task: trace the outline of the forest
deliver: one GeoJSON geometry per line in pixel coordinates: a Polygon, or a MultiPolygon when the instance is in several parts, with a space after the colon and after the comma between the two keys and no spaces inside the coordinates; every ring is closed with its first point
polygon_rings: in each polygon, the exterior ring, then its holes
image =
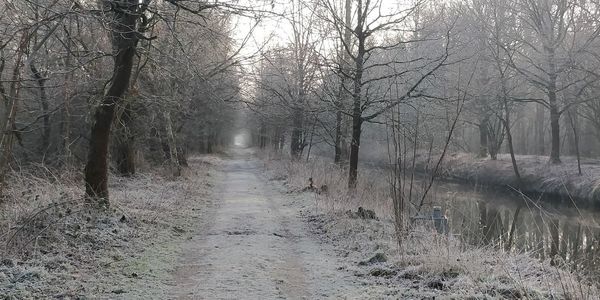
{"type": "Polygon", "coordinates": [[[600,0],[2,0],[0,10],[0,299],[165,299],[170,298],[241,299],[434,299],[438,296],[459,299],[597,299],[600,295],[600,60],[600,0]],[[251,257],[264,260],[263,264],[246,260],[251,257]]]}

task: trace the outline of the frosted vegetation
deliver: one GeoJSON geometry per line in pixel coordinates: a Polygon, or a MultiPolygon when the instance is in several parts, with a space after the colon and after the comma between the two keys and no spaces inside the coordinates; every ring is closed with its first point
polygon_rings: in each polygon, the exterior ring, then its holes
{"type": "Polygon", "coordinates": [[[84,0],[4,0],[0,2],[0,254],[0,299],[59,298],[237,298],[466,298],[597,299],[600,270],[600,6],[599,0],[84,0]]]}
{"type": "MultiPolygon", "coordinates": [[[[449,212],[451,231],[449,235],[437,233],[431,223],[415,223],[399,242],[394,225],[395,219],[389,195],[379,179],[386,176],[386,170],[370,169],[364,179],[358,181],[357,189],[362,193],[347,193],[344,178],[345,173],[336,166],[319,161],[309,164],[292,162],[270,155],[265,164],[270,177],[280,181],[292,192],[300,192],[306,184],[305,178],[311,177],[316,182],[328,187],[328,193],[317,193],[301,200],[311,203],[305,211],[317,231],[321,234],[350,260],[368,266],[365,271],[355,265],[347,267],[352,271],[386,278],[384,288],[371,291],[375,295],[395,295],[399,297],[465,297],[484,298],[488,296],[513,299],[523,298],[534,299],[593,299],[599,295],[595,284],[598,277],[596,262],[593,251],[579,249],[581,258],[573,258],[574,252],[564,253],[555,262],[548,254],[550,250],[532,240],[536,235],[544,234],[542,229],[520,228],[514,246],[506,248],[508,232],[502,232],[497,228],[486,228],[486,225],[502,227],[508,225],[509,220],[502,224],[503,213],[499,212],[499,206],[489,208],[487,212],[492,220],[487,224],[480,224],[478,203],[472,198],[489,196],[471,192],[468,200],[457,199],[455,195],[445,193],[445,186],[438,186],[431,196],[427,196],[427,205],[442,205],[449,212]],[[356,206],[375,211],[376,219],[366,219],[354,213],[356,206]],[[377,255],[383,255],[385,261],[378,261],[377,255]],[[477,211],[468,211],[472,206],[477,211]]],[[[532,205],[522,217],[538,216],[541,209],[532,205]]],[[[551,226],[542,220],[536,226],[551,226]]],[[[548,214],[540,218],[551,219],[548,214]]],[[[496,195],[496,200],[505,201],[496,195]]]]}

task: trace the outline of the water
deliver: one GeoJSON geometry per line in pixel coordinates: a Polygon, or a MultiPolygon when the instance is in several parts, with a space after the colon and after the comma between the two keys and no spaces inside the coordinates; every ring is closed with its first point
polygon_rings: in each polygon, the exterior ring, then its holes
{"type": "Polygon", "coordinates": [[[429,203],[429,206],[440,205],[449,219],[451,233],[469,244],[480,245],[488,245],[512,251],[526,252],[541,259],[548,259],[554,264],[566,264],[567,267],[600,280],[600,224],[600,211],[577,208],[574,204],[553,204],[543,197],[529,198],[516,194],[453,183],[437,182],[431,192],[431,199],[436,203],[429,203]],[[515,216],[514,233],[511,233],[515,216]]]}

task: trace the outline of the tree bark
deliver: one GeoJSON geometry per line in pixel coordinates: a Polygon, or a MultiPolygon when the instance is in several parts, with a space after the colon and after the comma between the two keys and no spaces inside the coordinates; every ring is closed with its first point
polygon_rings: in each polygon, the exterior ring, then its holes
{"type": "Polygon", "coordinates": [[[286,136],[284,131],[280,129],[278,139],[278,146],[277,150],[280,151],[284,149],[285,143],[285,136],[286,136]]]}
{"type": "Polygon", "coordinates": [[[359,0],[357,6],[358,24],[355,30],[355,34],[357,35],[358,48],[355,60],[355,68],[353,96],[352,132],[352,136],[350,150],[350,160],[348,186],[351,190],[356,187],[358,172],[358,164],[360,143],[361,129],[363,121],[362,116],[362,110],[361,106],[362,102],[362,79],[364,68],[365,42],[366,38],[363,28],[364,24],[363,15],[362,1],[359,0]]]}
{"type": "Polygon", "coordinates": [[[101,206],[109,206],[109,196],[107,184],[108,178],[108,165],[107,160],[111,127],[113,121],[116,105],[121,102],[123,96],[129,87],[136,47],[138,39],[136,35],[137,15],[137,7],[139,2],[135,0],[111,1],[106,4],[112,6],[113,16],[113,23],[111,32],[113,48],[115,52],[113,75],[109,87],[94,114],[90,137],[87,162],[85,168],[85,177],[86,195],[89,199],[94,200],[101,206]]]}
{"type": "MultiPolygon", "coordinates": [[[[63,123],[61,124],[62,140],[62,154],[64,158],[64,163],[69,166],[71,165],[72,161],[72,153],[70,148],[71,144],[71,99],[72,95],[71,86],[71,81],[73,77],[73,73],[67,72],[64,77],[64,98],[63,123]]],[[[71,55],[67,55],[65,59],[65,64],[64,68],[68,71],[71,67],[71,55]]],[[[67,50],[70,54],[71,50],[71,42],[67,40],[66,44],[67,50]]],[[[70,25],[70,18],[69,20],[69,27],[70,25]]]]}
{"type": "Polygon", "coordinates": [[[267,144],[267,132],[266,127],[264,123],[261,123],[259,131],[259,145],[260,149],[265,149],[265,148],[267,144]]]}
{"type": "Polygon", "coordinates": [[[489,122],[488,118],[483,118],[478,126],[479,128],[480,143],[479,150],[479,157],[484,158],[488,157],[488,138],[489,134],[488,129],[488,122],[489,122]]]}
{"type": "Polygon", "coordinates": [[[116,145],[114,149],[114,159],[119,175],[128,177],[134,175],[136,171],[135,166],[135,155],[136,151],[135,142],[135,135],[132,131],[132,127],[133,119],[131,113],[131,104],[127,104],[121,115],[121,117],[117,123],[118,129],[114,141],[116,145]]]}
{"type": "Polygon", "coordinates": [[[125,141],[119,141],[116,147],[115,152],[115,159],[117,171],[121,176],[128,177],[135,175],[136,171],[135,164],[135,141],[134,137],[130,136],[124,136],[125,141]]]}
{"type": "Polygon", "coordinates": [[[336,125],[335,134],[334,157],[334,163],[340,164],[342,155],[342,144],[341,146],[342,140],[342,104],[343,102],[341,98],[342,97],[343,89],[342,83],[340,83],[340,89],[338,97],[339,97],[336,109],[336,125]]]}
{"type": "MultiPolygon", "coordinates": [[[[294,108],[293,122],[293,126],[291,136],[290,146],[291,150],[291,155],[293,159],[300,159],[304,145],[303,136],[303,110],[299,107],[294,108]]],[[[301,99],[298,104],[299,106],[302,105],[301,99]]]]}
{"type": "Polygon", "coordinates": [[[534,150],[536,155],[545,155],[545,138],[544,134],[545,128],[544,124],[545,122],[545,107],[540,104],[536,104],[535,125],[535,142],[536,146],[534,150]]]}
{"type": "Polygon", "coordinates": [[[574,151],[577,159],[578,173],[580,175],[582,175],[581,162],[581,156],[579,146],[579,135],[577,126],[578,122],[577,117],[577,113],[573,114],[570,110],[567,112],[570,123],[573,133],[573,144],[575,145],[572,145],[574,151]]]}
{"type": "Polygon", "coordinates": [[[362,120],[360,112],[360,98],[357,103],[355,99],[353,118],[352,135],[350,150],[349,173],[348,187],[352,189],[356,187],[357,180],[358,176],[358,167],[359,153],[361,133],[362,120]]]}
{"type": "MultiPolygon", "coordinates": [[[[560,125],[559,123],[560,115],[557,108],[553,105],[550,109],[550,115],[551,135],[552,145],[551,143],[550,163],[557,164],[561,163],[560,156],[560,125]]],[[[556,95],[554,93],[554,99],[556,99],[556,95]]]]}
{"type": "Polygon", "coordinates": [[[39,90],[39,99],[42,110],[42,119],[43,125],[41,139],[42,137],[42,143],[40,149],[41,154],[45,156],[45,152],[49,150],[50,144],[51,127],[50,122],[49,106],[46,92],[45,83],[46,79],[42,75],[39,70],[35,67],[34,63],[30,63],[30,68],[32,72],[34,78],[38,86],[39,90]]]}
{"type": "Polygon", "coordinates": [[[187,167],[189,166],[187,159],[187,150],[186,152],[187,147],[183,146],[184,147],[179,147],[177,151],[177,160],[180,166],[187,167]]]}
{"type": "MultiPolygon", "coordinates": [[[[505,118],[502,120],[507,139],[507,143],[511,159],[513,170],[515,174],[518,190],[522,189],[522,178],[521,178],[518,166],[516,159],[513,143],[513,139],[511,130],[510,125],[510,110],[508,106],[508,101],[505,97],[504,102],[505,118]]],[[[503,86],[503,90],[505,90],[504,85],[503,86]]]]}
{"type": "MultiPolygon", "coordinates": [[[[342,112],[346,106],[345,101],[347,93],[345,89],[346,83],[346,79],[344,74],[340,74],[340,84],[338,96],[338,101],[336,109],[336,120],[335,151],[334,162],[338,164],[342,164],[342,159],[347,153],[347,144],[344,137],[347,132],[344,128],[345,124],[342,112]]],[[[343,42],[351,45],[352,32],[349,25],[352,23],[352,0],[345,0],[345,19],[344,23],[348,25],[344,30],[343,42]]],[[[341,45],[340,52],[340,68],[349,74],[348,65],[349,56],[343,44],[341,45]]]]}
{"type": "Polygon", "coordinates": [[[317,121],[316,118],[315,119],[311,127],[310,138],[309,138],[307,155],[306,158],[306,162],[309,162],[311,152],[313,144],[313,139],[317,121]]]}
{"type": "MultiPolygon", "coordinates": [[[[21,70],[23,58],[28,44],[29,38],[28,32],[22,33],[20,42],[16,52],[16,58],[11,77],[11,82],[8,94],[7,94],[0,80],[0,93],[3,97],[5,108],[5,112],[3,128],[0,138],[0,192],[3,192],[6,174],[8,170],[8,166],[12,152],[14,137],[17,132],[14,130],[15,126],[19,103],[21,87],[21,70]]],[[[5,66],[5,60],[2,55],[0,65],[0,76],[5,66]]]]}
{"type": "Polygon", "coordinates": [[[167,137],[169,152],[169,160],[172,170],[172,174],[177,177],[181,175],[181,165],[179,164],[177,142],[173,130],[171,115],[167,109],[163,114],[164,119],[165,123],[165,129],[167,137]]]}
{"type": "Polygon", "coordinates": [[[557,78],[554,49],[550,47],[545,47],[548,63],[548,82],[547,89],[548,101],[550,112],[551,138],[552,141],[549,161],[553,164],[557,164],[561,163],[560,156],[560,122],[559,124],[560,114],[558,106],[556,81],[557,83],[557,78]]]}

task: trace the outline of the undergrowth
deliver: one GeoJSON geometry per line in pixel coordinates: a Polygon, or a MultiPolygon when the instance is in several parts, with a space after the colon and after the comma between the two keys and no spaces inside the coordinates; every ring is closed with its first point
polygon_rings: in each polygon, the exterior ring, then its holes
{"type": "Polygon", "coordinates": [[[185,169],[181,177],[174,179],[159,168],[151,169],[131,177],[110,176],[109,188],[110,194],[110,208],[100,209],[84,200],[82,174],[76,170],[54,172],[42,167],[9,173],[4,190],[4,196],[0,203],[0,262],[0,295],[5,295],[9,299],[17,299],[43,297],[84,297],[90,294],[114,293],[109,286],[117,286],[124,281],[119,276],[131,277],[131,274],[109,275],[111,266],[137,256],[156,241],[179,235],[195,225],[190,218],[194,211],[207,202],[207,194],[212,185],[210,172],[213,164],[219,164],[217,157],[198,157],[188,160],[192,168],[185,169]],[[100,275],[100,271],[105,272],[105,279],[100,275]]]}
{"type": "MultiPolygon", "coordinates": [[[[496,298],[517,299],[598,299],[600,295],[596,283],[561,264],[551,265],[549,259],[539,261],[530,253],[515,251],[507,252],[495,245],[470,244],[463,242],[459,235],[440,235],[428,228],[414,227],[399,243],[393,225],[392,204],[386,172],[378,169],[361,170],[356,190],[349,192],[346,184],[347,172],[336,165],[317,158],[308,162],[290,160],[273,153],[261,153],[270,180],[281,180],[291,192],[304,192],[308,183],[308,178],[312,178],[315,186],[327,185],[327,192],[315,194],[314,208],[310,208],[312,221],[319,219],[317,229],[339,248],[346,250],[342,255],[358,262],[371,253],[383,253],[390,257],[384,267],[390,269],[384,272],[378,269],[375,274],[386,274],[394,281],[410,287],[404,292],[403,297],[444,295],[450,297],[496,298]],[[348,212],[359,207],[375,210],[377,216],[376,220],[363,220],[348,212]]],[[[436,197],[434,192],[430,197],[436,197]]]]}

